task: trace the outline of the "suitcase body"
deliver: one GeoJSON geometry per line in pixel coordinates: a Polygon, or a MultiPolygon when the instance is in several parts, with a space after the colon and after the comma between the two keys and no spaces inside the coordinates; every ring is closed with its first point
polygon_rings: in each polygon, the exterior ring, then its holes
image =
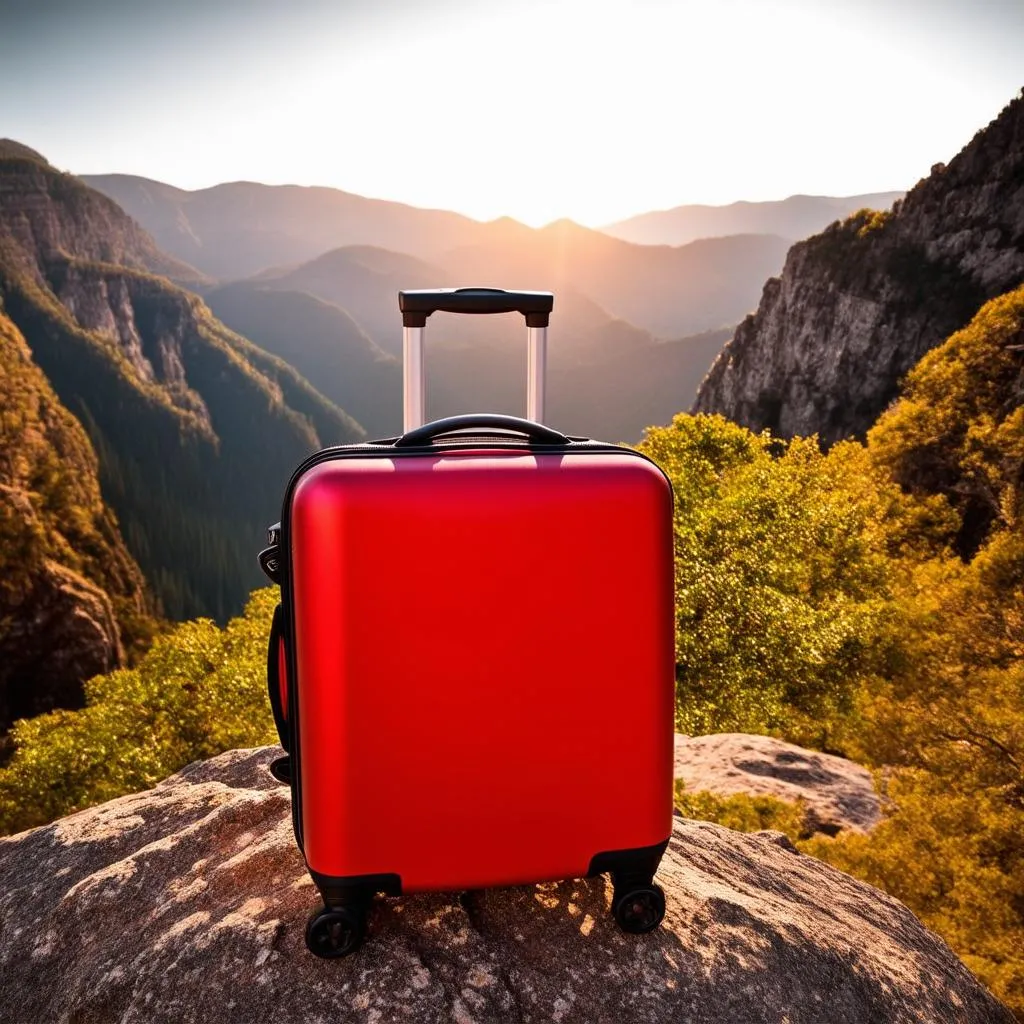
{"type": "Polygon", "coordinates": [[[632,449],[565,437],[531,422],[480,415],[441,421],[392,441],[328,449],[305,461],[288,486],[274,549],[283,596],[267,662],[275,711],[288,754],[296,838],[327,908],[312,919],[306,940],[319,955],[342,955],[359,944],[372,895],[512,885],[611,872],[616,885],[616,915],[627,930],[648,931],[662,916],[653,876],[671,830],[674,682],[672,495],[665,475],[632,449]]]}

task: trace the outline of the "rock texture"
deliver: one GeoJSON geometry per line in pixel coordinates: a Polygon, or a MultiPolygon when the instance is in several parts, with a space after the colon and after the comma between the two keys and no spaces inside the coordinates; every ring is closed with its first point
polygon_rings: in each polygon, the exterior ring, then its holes
{"type": "Polygon", "coordinates": [[[158,249],[152,238],[111,199],[88,188],[77,178],[57,171],[41,155],[13,140],[0,139],[0,228],[0,232],[15,243],[25,264],[33,265],[39,284],[45,282],[47,261],[73,254],[80,259],[123,266],[164,275],[183,284],[198,285],[209,282],[202,273],[158,249]]]}
{"type": "Polygon", "coordinates": [[[843,758],[810,750],[769,737],[745,734],[722,734],[692,737],[677,734],[675,741],[675,775],[692,791],[704,790],[723,795],[739,794],[764,795],[805,804],[808,830],[833,835],[844,829],[863,832],[871,829],[881,817],[880,801],[874,790],[870,773],[865,768],[843,758]]]}
{"type": "Polygon", "coordinates": [[[432,894],[378,902],[371,919],[369,944],[344,961],[319,961],[306,952],[301,933],[317,898],[292,839],[288,791],[274,785],[266,769],[275,748],[230,753],[189,768],[156,787],[0,842],[0,1020],[7,1022],[291,1022],[330,1021],[389,1022],[605,1021],[830,1024],[877,1022],[1011,1022],[1013,1017],[981,988],[961,963],[898,902],[796,851],[777,833],[741,835],[707,823],[678,821],[659,877],[669,897],[666,927],[647,937],[620,934],[607,913],[610,895],[604,878],[456,895],[432,894]]]}
{"type": "Polygon", "coordinates": [[[790,249],[782,275],[766,282],[758,311],[745,319],[713,365],[698,394],[694,412],[716,412],[755,430],[767,428],[782,436],[819,434],[826,443],[865,432],[895,396],[900,379],[925,353],[968,322],[983,302],[1024,282],[1024,97],[1017,97],[946,166],[940,164],[887,214],[859,214],[790,249]]]}

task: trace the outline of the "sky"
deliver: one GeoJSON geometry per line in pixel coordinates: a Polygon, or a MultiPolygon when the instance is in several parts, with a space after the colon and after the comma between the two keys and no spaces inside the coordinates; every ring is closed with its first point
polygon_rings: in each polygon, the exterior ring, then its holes
{"type": "Polygon", "coordinates": [[[537,226],[564,216],[597,227],[641,212],[684,204],[779,199],[795,193],[845,195],[911,187],[936,162],[947,161],[1024,86],[1024,0],[371,0],[76,0],[0,0],[0,137],[14,137],[72,173],[132,173],[191,189],[234,180],[332,186],[363,195],[458,211],[483,220],[508,215],[537,226]]]}

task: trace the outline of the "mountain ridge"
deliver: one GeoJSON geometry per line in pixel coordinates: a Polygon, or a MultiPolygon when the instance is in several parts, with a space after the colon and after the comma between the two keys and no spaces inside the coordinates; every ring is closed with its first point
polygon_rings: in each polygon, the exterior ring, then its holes
{"type": "Polygon", "coordinates": [[[279,503],[280,483],[302,457],[323,444],[359,440],[365,435],[358,423],[321,395],[291,367],[218,323],[200,298],[159,273],[166,270],[187,278],[190,268],[159,251],[151,237],[107,197],[47,165],[18,158],[0,160],[0,292],[7,314],[25,337],[35,360],[62,403],[86,429],[98,457],[101,490],[117,516],[128,547],[142,568],[164,612],[176,618],[203,613],[223,620],[261,580],[252,555],[279,503]]]}
{"type": "MultiPolygon", "coordinates": [[[[694,251],[678,246],[638,246],[563,218],[536,230],[507,216],[483,223],[448,211],[427,210],[318,186],[266,186],[258,183],[224,184],[190,192],[131,175],[86,176],[84,180],[106,192],[149,229],[162,248],[225,283],[297,267],[333,252],[366,246],[386,250],[437,268],[436,279],[423,278],[414,271],[402,287],[427,287],[488,282],[506,287],[532,287],[560,291],[568,286],[588,296],[612,314],[668,340],[734,324],[756,305],[761,283],[781,268],[788,241],[762,233],[699,241],[694,251]]],[[[333,296],[380,344],[391,305],[379,305],[371,323],[352,304],[333,296]]]]}
{"type": "Polygon", "coordinates": [[[900,379],[928,352],[969,321],[983,302],[1017,286],[1024,278],[1024,93],[1015,98],[947,164],[938,164],[890,212],[861,212],[790,248],[781,277],[768,279],[756,312],[745,319],[722,351],[700,389],[694,411],[720,413],[754,430],[769,429],[783,436],[818,434],[826,445],[848,436],[862,436],[896,395],[900,379]]]}
{"type": "Polygon", "coordinates": [[[83,175],[82,181],[107,195],[148,228],[164,250],[201,268],[208,274],[223,281],[247,277],[273,265],[305,261],[333,248],[370,241],[372,237],[383,246],[427,258],[470,237],[480,222],[450,211],[425,209],[387,200],[374,199],[323,186],[267,185],[256,182],[223,183],[191,192],[136,175],[83,175]]]}
{"type": "Polygon", "coordinates": [[[862,208],[885,209],[906,193],[901,190],[839,197],[819,195],[795,194],[781,200],[763,201],[741,200],[724,205],[688,204],[644,213],[601,227],[603,232],[630,242],[648,245],[660,244],[679,245],[702,238],[751,233],[777,234],[794,242],[819,231],[835,220],[840,220],[862,208]]]}
{"type": "MultiPolygon", "coordinates": [[[[451,275],[414,258],[373,247],[358,246],[336,249],[301,265],[265,272],[207,293],[207,302],[229,325],[290,360],[325,393],[358,414],[361,422],[376,436],[388,436],[401,431],[401,328],[396,299],[400,287],[433,287],[451,275]],[[362,328],[386,355],[388,364],[352,350],[352,327],[362,328]],[[285,306],[292,310],[292,320],[283,315],[285,306]],[[313,339],[307,346],[297,339],[313,339]]],[[[549,338],[547,420],[572,433],[585,433],[614,440],[637,441],[645,427],[664,420],[687,404],[731,328],[664,342],[641,327],[614,317],[585,295],[568,286],[558,290],[549,338]]],[[[438,417],[483,407],[512,414],[522,414],[526,372],[523,320],[516,314],[470,318],[437,313],[427,326],[427,417],[438,417]]]]}

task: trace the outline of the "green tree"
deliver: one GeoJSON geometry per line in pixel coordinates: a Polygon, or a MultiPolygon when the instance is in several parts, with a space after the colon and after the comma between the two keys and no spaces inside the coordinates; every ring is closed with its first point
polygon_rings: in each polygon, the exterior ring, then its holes
{"type": "Polygon", "coordinates": [[[668,427],[650,428],[639,449],[659,462],[672,481],[675,493],[677,725],[684,732],[778,731],[823,745],[837,742],[836,725],[852,708],[859,683],[885,668],[892,653],[886,621],[890,615],[899,555],[909,550],[922,555],[939,547],[956,521],[942,499],[912,501],[874,464],[861,444],[841,444],[824,455],[813,438],[784,443],[751,433],[716,416],[679,416],[668,427]]]}

